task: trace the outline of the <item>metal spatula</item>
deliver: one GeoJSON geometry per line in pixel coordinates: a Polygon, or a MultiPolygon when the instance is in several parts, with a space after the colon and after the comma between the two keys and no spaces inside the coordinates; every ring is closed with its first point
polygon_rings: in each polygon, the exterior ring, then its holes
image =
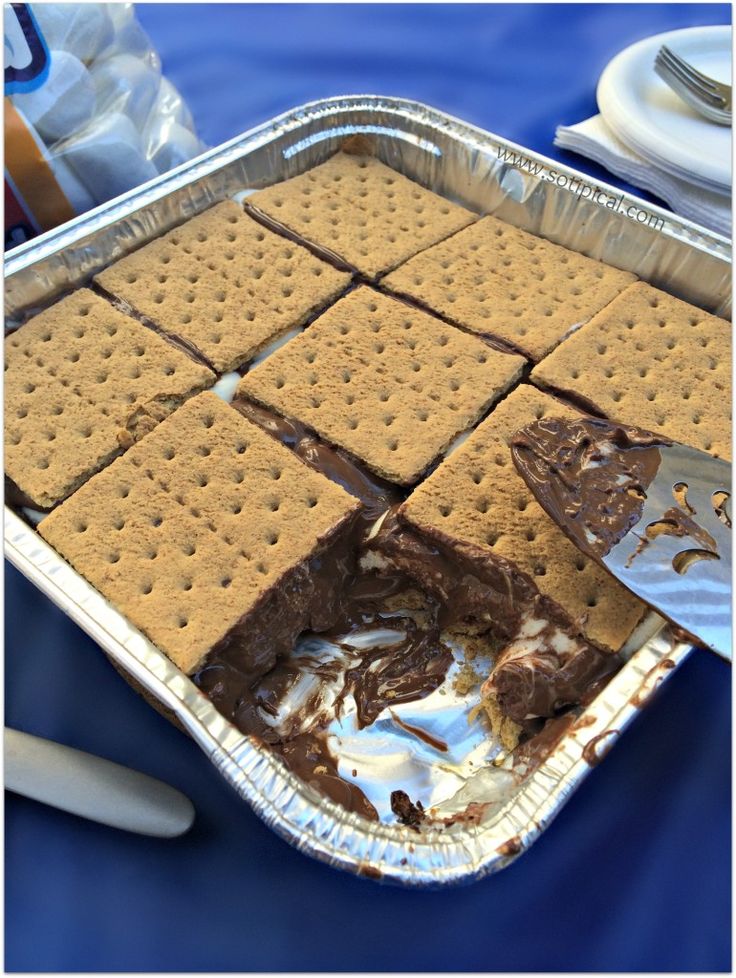
{"type": "Polygon", "coordinates": [[[628,427],[591,419],[564,420],[552,418],[536,422],[518,432],[511,444],[515,465],[541,505],[581,550],[601,564],[627,588],[698,641],[729,660],[731,656],[731,465],[704,453],[628,427]]]}

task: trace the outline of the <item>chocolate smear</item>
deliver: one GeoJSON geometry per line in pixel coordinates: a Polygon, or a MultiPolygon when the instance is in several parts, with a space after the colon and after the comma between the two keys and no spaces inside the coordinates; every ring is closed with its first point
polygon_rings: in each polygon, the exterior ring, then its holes
{"type": "Polygon", "coordinates": [[[299,777],[302,781],[350,812],[355,812],[372,821],[378,821],[378,813],[361,789],[346,780],[338,773],[337,762],[329,750],[324,734],[320,732],[301,734],[276,748],[276,752],[285,762],[290,770],[299,777]]]}
{"type": "Polygon", "coordinates": [[[552,417],[534,422],[516,434],[511,447],[513,460],[522,477],[547,513],[582,551],[595,559],[601,559],[640,521],[648,487],[656,476],[661,460],[659,448],[672,444],[667,440],[639,429],[590,418],[566,420],[552,417]]]}
{"type": "Polygon", "coordinates": [[[345,684],[336,704],[337,714],[346,695],[351,694],[356,704],[358,725],[361,729],[373,723],[385,708],[421,699],[433,692],[443,683],[453,659],[452,651],[440,640],[438,627],[434,623],[428,627],[419,626],[412,618],[386,618],[386,625],[404,632],[404,638],[393,645],[370,649],[363,652],[357,665],[345,672],[345,684]]]}

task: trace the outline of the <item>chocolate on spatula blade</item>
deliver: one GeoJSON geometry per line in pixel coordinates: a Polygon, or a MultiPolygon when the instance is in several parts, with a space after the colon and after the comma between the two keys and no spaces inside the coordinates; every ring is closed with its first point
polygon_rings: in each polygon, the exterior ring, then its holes
{"type": "Polygon", "coordinates": [[[542,507],[584,554],[597,561],[638,597],[701,643],[726,658],[731,659],[731,465],[704,453],[639,429],[592,418],[567,420],[551,417],[530,424],[514,436],[511,448],[515,465],[542,507]]]}

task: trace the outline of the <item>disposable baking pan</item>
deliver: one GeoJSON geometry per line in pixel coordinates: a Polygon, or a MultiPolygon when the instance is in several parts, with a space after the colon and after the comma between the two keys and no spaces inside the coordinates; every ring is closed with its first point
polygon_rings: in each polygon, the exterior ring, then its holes
{"type": "MultiPolygon", "coordinates": [[[[322,100],[292,110],[220,146],[193,161],[14,250],[5,261],[6,316],[12,325],[44,307],[60,294],[82,284],[104,266],[221,199],[292,177],[325,160],[352,134],[368,135],[382,161],[435,191],[477,211],[491,214],[583,253],[628,270],[671,293],[724,316],[730,311],[730,245],[726,239],[524,148],[416,102],[376,96],[351,96],[322,100]]],[[[217,769],[268,825],[299,849],[330,864],[371,878],[420,887],[472,881],[504,867],[529,847],[649,698],[693,649],[650,620],[629,642],[627,663],[570,726],[542,763],[522,775],[508,765],[486,764],[464,782],[455,804],[475,811],[476,816],[418,832],[399,824],[368,822],[320,796],[290,773],[268,749],[249,739],[222,717],[191,681],[50,548],[24,520],[6,506],[5,550],[12,563],[99,643],[112,662],[201,746],[217,769]]]]}

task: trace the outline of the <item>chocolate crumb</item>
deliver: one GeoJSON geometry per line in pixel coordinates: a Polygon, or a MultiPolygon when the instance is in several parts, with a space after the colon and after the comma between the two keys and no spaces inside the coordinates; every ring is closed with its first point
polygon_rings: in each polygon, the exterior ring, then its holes
{"type": "Polygon", "coordinates": [[[419,832],[419,825],[427,818],[421,801],[412,802],[406,792],[400,790],[396,790],[391,793],[391,810],[396,816],[399,822],[419,832]]]}

